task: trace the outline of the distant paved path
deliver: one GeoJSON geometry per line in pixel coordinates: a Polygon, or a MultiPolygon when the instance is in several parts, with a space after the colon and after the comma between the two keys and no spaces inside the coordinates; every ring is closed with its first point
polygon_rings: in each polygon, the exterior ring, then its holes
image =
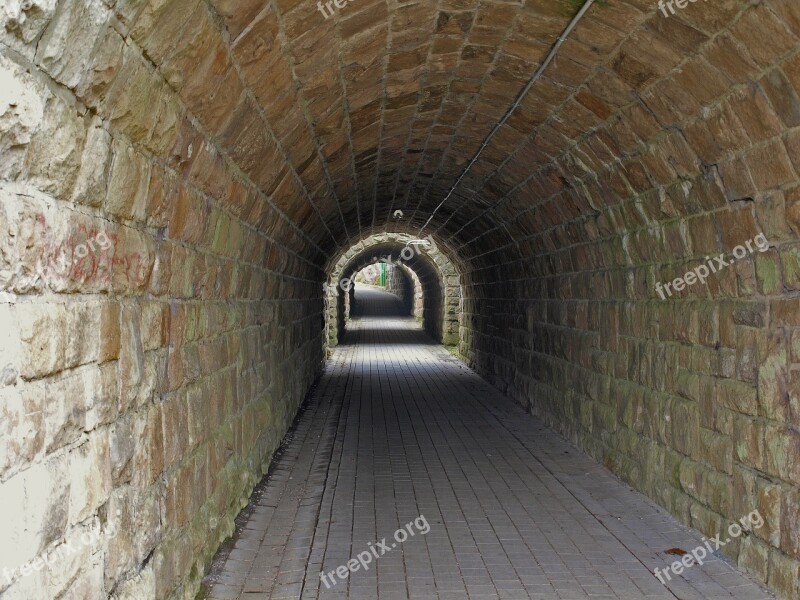
{"type": "Polygon", "coordinates": [[[523,411],[437,345],[410,319],[378,317],[392,301],[372,290],[360,298],[367,303],[362,318],[351,322],[345,342],[335,352],[270,474],[255,493],[249,515],[229,554],[218,556],[212,576],[210,598],[256,600],[302,598],[450,600],[529,599],[762,599],[772,597],[718,558],[688,570],[667,589],[651,573],[677,559],[662,552],[672,546],[690,550],[700,544],[700,538],[523,411]],[[319,571],[331,572],[384,538],[393,543],[394,531],[422,515],[431,527],[426,536],[415,530],[414,536],[326,590],[319,571]]]}

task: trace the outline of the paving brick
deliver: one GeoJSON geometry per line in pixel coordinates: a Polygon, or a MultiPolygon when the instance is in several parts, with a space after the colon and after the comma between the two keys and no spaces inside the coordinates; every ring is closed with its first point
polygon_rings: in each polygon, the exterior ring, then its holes
{"type": "Polygon", "coordinates": [[[259,552],[235,550],[208,576],[212,599],[218,586],[228,590],[235,579],[241,599],[249,598],[256,589],[267,598],[469,598],[484,599],[547,598],[674,598],[673,592],[688,599],[772,597],[717,556],[664,587],[651,572],[672,562],[666,550],[677,545],[691,550],[701,544],[699,537],[521,409],[427,337],[411,317],[400,317],[404,309],[397,297],[368,286],[357,286],[353,319],[270,471],[255,496],[275,498],[271,519],[254,513],[243,526],[263,533],[259,552]],[[384,536],[393,549],[326,589],[319,571],[331,572],[384,536]],[[431,529],[425,536],[418,532],[401,545],[392,540],[395,530],[423,514],[431,529]]]}

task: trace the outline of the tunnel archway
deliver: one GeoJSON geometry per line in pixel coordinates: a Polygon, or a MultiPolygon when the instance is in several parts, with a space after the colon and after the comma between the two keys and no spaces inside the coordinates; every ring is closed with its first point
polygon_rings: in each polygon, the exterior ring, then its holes
{"type": "Polygon", "coordinates": [[[466,326],[463,322],[464,296],[461,271],[443,250],[432,239],[421,240],[408,233],[381,233],[368,236],[331,260],[329,275],[326,285],[326,328],[328,344],[335,345],[340,340],[349,317],[350,289],[348,283],[356,273],[368,265],[382,261],[395,265],[400,269],[411,271],[420,283],[419,313],[424,329],[437,341],[461,349],[467,344],[461,335],[466,326]]]}
{"type": "MultiPolygon", "coordinates": [[[[421,323],[423,319],[423,289],[420,281],[416,273],[399,261],[393,262],[383,261],[368,265],[356,274],[354,278],[349,278],[356,284],[363,282],[368,285],[380,287],[394,296],[399,300],[398,311],[399,316],[408,316],[414,318],[421,323]]],[[[349,294],[350,304],[350,316],[358,312],[358,306],[353,305],[353,296],[349,294]]]]}
{"type": "MultiPolygon", "coordinates": [[[[104,526],[129,534],[92,548],[90,570],[73,569],[52,582],[52,594],[61,598],[97,588],[124,598],[178,598],[193,594],[214,550],[232,533],[236,517],[323,367],[332,303],[322,286],[331,279],[330,262],[370,235],[398,229],[433,235],[456,267],[461,290],[460,351],[480,374],[677,517],[709,535],[759,505],[769,525],[724,551],[787,599],[800,597],[800,349],[800,4],[795,0],[662,3],[639,0],[597,1],[575,22],[576,1],[352,3],[330,20],[309,3],[254,0],[34,0],[4,3],[0,11],[0,348],[0,490],[4,506],[16,507],[0,537],[10,540],[0,565],[27,564],[104,526]],[[689,286],[682,275],[760,236],[769,243],[689,286]]],[[[48,586],[42,573],[24,576],[0,578],[0,593],[31,599],[48,586]]]]}

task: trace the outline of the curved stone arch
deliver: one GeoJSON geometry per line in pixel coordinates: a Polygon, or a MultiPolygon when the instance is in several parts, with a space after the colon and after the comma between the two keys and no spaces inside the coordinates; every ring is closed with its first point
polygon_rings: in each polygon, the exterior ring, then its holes
{"type": "Polygon", "coordinates": [[[379,233],[369,235],[331,259],[327,268],[328,278],[326,284],[326,319],[327,343],[334,346],[340,340],[349,314],[349,296],[342,291],[348,286],[339,284],[343,279],[350,278],[361,269],[370,264],[383,260],[390,262],[398,261],[419,279],[423,294],[422,318],[425,329],[436,340],[448,345],[460,344],[462,303],[463,298],[462,285],[464,266],[451,260],[452,252],[445,248],[441,248],[438,241],[425,238],[434,243],[427,246],[408,244],[417,237],[406,233],[379,233]]]}
{"type": "Polygon", "coordinates": [[[421,282],[415,272],[404,264],[401,263],[397,264],[387,265],[386,290],[399,296],[403,302],[404,306],[408,311],[410,315],[422,322],[424,309],[424,296],[421,282]]]}

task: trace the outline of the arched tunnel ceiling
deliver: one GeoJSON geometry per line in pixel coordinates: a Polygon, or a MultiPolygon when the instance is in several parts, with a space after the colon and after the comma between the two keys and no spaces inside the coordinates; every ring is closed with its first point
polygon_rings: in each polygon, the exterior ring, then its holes
{"type": "MultiPolygon", "coordinates": [[[[560,233],[563,243],[623,227],[599,215],[604,208],[677,177],[702,176],[703,162],[687,151],[684,137],[665,130],[688,117],[732,85],[749,77],[795,39],[770,11],[779,10],[787,23],[800,23],[800,10],[790,1],[778,0],[749,19],[736,20],[746,3],[730,0],[663,19],[650,0],[613,0],[593,6],[564,43],[557,56],[443,206],[439,205],[499,119],[504,115],[570,20],[560,0],[443,0],[439,2],[356,1],[345,4],[326,19],[311,1],[217,0],[129,0],[116,6],[122,24],[219,147],[297,228],[315,257],[328,255],[360,238],[363,230],[397,229],[391,215],[397,208],[405,212],[402,230],[413,232],[431,217],[426,233],[435,232],[468,259],[497,263],[532,254],[531,244],[556,244],[556,238],[534,242],[530,238],[569,221],[576,225],[560,233]],[[771,40],[762,55],[730,62],[751,37],[768,33],[771,40]],[[636,159],[657,136],[663,136],[658,156],[636,159]],[[676,101],[676,84],[686,96],[676,101]]],[[[656,209],[643,207],[641,221],[657,218],[656,209]]]]}
{"type": "Polygon", "coordinates": [[[350,259],[341,271],[340,276],[349,278],[367,266],[383,261],[392,264],[396,263],[412,270],[421,280],[436,282],[443,278],[432,259],[422,250],[419,254],[408,252],[411,258],[403,260],[400,255],[407,246],[398,242],[387,242],[374,245],[364,249],[350,259]]]}

